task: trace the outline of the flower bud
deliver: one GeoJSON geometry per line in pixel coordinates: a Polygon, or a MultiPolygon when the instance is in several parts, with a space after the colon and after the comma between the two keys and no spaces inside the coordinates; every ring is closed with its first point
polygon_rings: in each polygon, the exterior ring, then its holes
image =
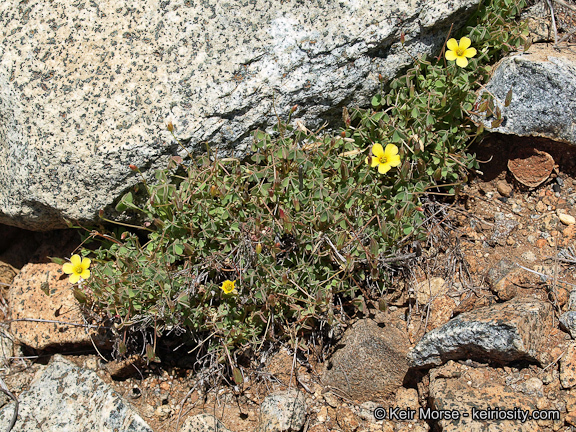
{"type": "Polygon", "coordinates": [[[291,110],[292,113],[296,111],[298,107],[298,105],[294,105],[291,110]]]}
{"type": "Polygon", "coordinates": [[[134,164],[130,164],[129,167],[132,171],[138,171],[138,167],[135,165],[134,164]]]}
{"type": "Polygon", "coordinates": [[[260,254],[262,251],[262,244],[260,243],[259,242],[256,246],[255,250],[256,254],[260,254]]]}
{"type": "Polygon", "coordinates": [[[212,185],[210,188],[210,195],[213,197],[219,196],[220,194],[219,190],[218,189],[215,185],[212,185]]]}
{"type": "Polygon", "coordinates": [[[400,37],[400,41],[403,46],[405,42],[405,35],[404,31],[402,31],[400,37]]]}
{"type": "Polygon", "coordinates": [[[173,132],[174,128],[173,124],[170,120],[169,124],[168,122],[166,126],[168,130],[168,131],[173,132]]]}

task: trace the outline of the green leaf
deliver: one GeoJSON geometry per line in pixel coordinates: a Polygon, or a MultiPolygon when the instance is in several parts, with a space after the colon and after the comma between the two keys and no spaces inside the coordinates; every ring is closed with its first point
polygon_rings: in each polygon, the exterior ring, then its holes
{"type": "Polygon", "coordinates": [[[233,378],[235,383],[239,386],[243,384],[244,380],[243,381],[243,376],[239,368],[235,367],[234,366],[232,370],[233,372],[233,378]]]}

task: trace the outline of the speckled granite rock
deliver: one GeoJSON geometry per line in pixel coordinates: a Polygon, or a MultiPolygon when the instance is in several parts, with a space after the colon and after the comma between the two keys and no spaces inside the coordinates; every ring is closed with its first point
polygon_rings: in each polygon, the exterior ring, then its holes
{"type": "Polygon", "coordinates": [[[531,415],[536,409],[558,409],[554,400],[550,400],[542,394],[526,389],[522,389],[506,384],[506,377],[510,382],[514,381],[511,376],[505,377],[501,370],[487,367],[471,367],[450,361],[441,367],[431,370],[429,393],[430,403],[429,407],[433,410],[444,410],[460,413],[461,419],[441,420],[438,423],[442,432],[458,432],[463,431],[482,432],[486,431],[499,432],[517,431],[522,432],[552,431],[563,425],[563,419],[556,422],[549,420],[544,421],[528,418],[524,421],[519,417],[524,413],[531,415]],[[496,418],[489,420],[479,420],[478,411],[483,411],[489,415],[492,409],[492,416],[498,409],[501,413],[505,410],[518,418],[504,420],[496,418]],[[473,418],[475,410],[477,417],[473,418]]]}
{"type": "Polygon", "coordinates": [[[63,219],[92,220],[140,178],[128,169],[129,164],[138,165],[150,179],[153,169],[165,166],[167,154],[184,153],[165,129],[167,118],[173,122],[178,139],[186,140],[191,151],[200,151],[204,142],[240,153],[251,140],[249,132],[257,128],[268,128],[276,123],[275,111],[282,115],[294,104],[300,105],[296,114],[311,127],[340,117],[342,105],[367,104],[379,87],[378,74],[389,80],[412,61],[399,44],[400,31],[406,32],[406,49],[413,55],[437,52],[452,24],[458,29],[473,11],[480,0],[370,0],[301,2],[297,1],[233,0],[225,3],[185,0],[124,2],[91,2],[6,0],[0,3],[0,160],[0,222],[37,230],[64,227],[63,219]]]}
{"type": "Polygon", "coordinates": [[[576,386],[576,343],[572,341],[567,347],[565,352],[560,361],[560,366],[559,370],[560,376],[560,381],[563,388],[570,389],[576,386]]]}
{"type": "Polygon", "coordinates": [[[58,346],[62,349],[76,347],[80,345],[92,345],[91,339],[97,344],[104,348],[108,343],[106,338],[94,329],[87,330],[78,305],[73,293],[73,288],[67,277],[61,279],[63,275],[60,265],[50,263],[48,264],[26,264],[15,278],[9,291],[8,299],[11,309],[11,316],[13,320],[24,319],[37,320],[39,321],[12,321],[11,326],[11,332],[15,339],[21,343],[41,350],[58,346]],[[43,289],[49,289],[49,296],[43,289]],[[42,320],[51,322],[41,322],[42,320]]]}
{"type": "Polygon", "coordinates": [[[322,385],[336,389],[348,398],[362,402],[373,400],[385,399],[401,386],[408,370],[408,366],[406,358],[409,345],[408,335],[404,329],[388,323],[381,327],[375,322],[367,318],[358,322],[345,332],[344,336],[338,343],[344,347],[337,350],[332,356],[322,377],[322,385]]]}
{"type": "Polygon", "coordinates": [[[562,314],[559,318],[560,323],[562,328],[569,332],[569,333],[574,340],[576,337],[576,311],[571,310],[562,314]]]}
{"type": "Polygon", "coordinates": [[[282,391],[266,396],[260,407],[260,413],[259,424],[256,430],[258,432],[297,432],[304,426],[307,411],[305,397],[301,392],[293,391],[282,391]]]}
{"type": "MultiPolygon", "coordinates": [[[[576,145],[576,64],[576,55],[566,48],[558,50],[547,44],[533,44],[526,53],[518,54],[505,59],[500,63],[485,89],[496,96],[496,103],[501,109],[503,120],[501,125],[491,131],[522,136],[539,136],[576,145]],[[504,107],[505,98],[511,88],[513,93],[509,107],[504,107]]],[[[490,117],[482,120],[485,126],[489,129],[494,118],[490,117]]]]}
{"type": "Polygon", "coordinates": [[[408,356],[411,367],[427,367],[441,364],[449,360],[462,359],[475,359],[505,363],[521,360],[540,361],[546,340],[552,332],[551,319],[553,312],[550,304],[533,298],[516,298],[507,302],[463,313],[442,326],[427,333],[410,352],[408,356]]]}
{"type": "Polygon", "coordinates": [[[179,432],[231,432],[220,421],[213,416],[209,414],[200,414],[188,418],[185,420],[179,430],[179,432]]]}
{"type": "MultiPolygon", "coordinates": [[[[124,399],[100,379],[95,372],[79,368],[60,355],[55,355],[50,364],[32,383],[29,389],[19,395],[19,417],[12,432],[34,432],[38,431],[61,432],[114,432],[152,432],[152,430],[124,399]]],[[[11,418],[14,402],[0,409],[0,429],[5,430],[11,418]]]]}

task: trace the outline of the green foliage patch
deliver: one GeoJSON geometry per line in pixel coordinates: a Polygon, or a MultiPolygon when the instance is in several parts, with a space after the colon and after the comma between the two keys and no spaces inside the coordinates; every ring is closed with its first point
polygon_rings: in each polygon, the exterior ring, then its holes
{"type": "MultiPolygon", "coordinates": [[[[255,132],[252,153],[244,160],[217,157],[208,147],[205,155],[185,161],[172,156],[166,169],[157,171],[155,184],[141,184],[122,198],[116,209],[139,212],[146,221],[141,227],[148,235],[119,229],[114,233],[95,233],[108,239],[97,251],[83,250],[84,255],[92,254],[95,264],[79,298],[116,324],[118,354],[128,352],[126,333],[153,328],[155,337],[176,330],[186,335],[191,344],[216,352],[220,361],[231,361],[231,351],[258,348],[266,339],[299,338],[324,324],[337,325],[346,306],[364,308],[367,298],[379,298],[390,283],[389,264],[412,241],[425,239],[423,200],[428,193],[456,194],[459,183],[467,179],[468,170],[478,168],[474,156],[466,151],[470,143],[483,132],[471,119],[472,113],[486,113],[498,120],[501,115],[489,95],[477,103],[478,91],[490,76],[493,64],[502,54],[526,44],[526,30],[513,19],[524,5],[523,1],[495,0],[482,5],[460,35],[469,37],[478,54],[465,69],[445,60],[442,52],[437,59],[418,58],[405,74],[391,82],[387,91],[373,96],[371,109],[344,110],[342,131],[337,135],[312,133],[301,125],[291,125],[292,110],[285,122],[279,119],[274,137],[262,131],[255,132]],[[374,143],[393,144],[398,148],[401,164],[384,175],[370,165],[374,143]]],[[[152,341],[146,352],[151,361],[155,355],[152,341]]]]}

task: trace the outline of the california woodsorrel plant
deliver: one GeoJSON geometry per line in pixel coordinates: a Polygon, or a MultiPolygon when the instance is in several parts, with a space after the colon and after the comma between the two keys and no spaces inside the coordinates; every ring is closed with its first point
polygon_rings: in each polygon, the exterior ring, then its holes
{"type": "Polygon", "coordinates": [[[278,121],[275,137],[257,130],[251,154],[245,159],[219,158],[208,148],[203,156],[185,161],[172,156],[166,169],[157,171],[155,184],[143,183],[120,199],[116,209],[139,212],[145,220],[140,232],[119,231],[107,234],[108,242],[94,253],[92,276],[85,283],[88,303],[114,322],[119,336],[117,350],[120,355],[130,350],[131,334],[141,330],[148,345],[147,356],[153,360],[155,336],[169,333],[181,334],[184,342],[216,352],[219,360],[233,364],[233,350],[260,346],[266,339],[289,338],[300,341],[303,334],[326,324],[334,327],[350,306],[365,307],[366,298],[379,298],[389,283],[389,265],[409,242],[425,238],[422,200],[431,189],[452,193],[476,162],[465,149],[480,132],[469,116],[473,111],[494,110],[487,99],[485,106],[475,108],[476,92],[491,73],[489,63],[496,61],[501,53],[522,43],[522,29],[512,20],[524,3],[507,0],[495,0],[479,8],[472,24],[461,32],[462,39],[448,42],[450,54],[440,53],[436,59],[415,59],[415,65],[403,76],[390,83],[390,91],[374,96],[371,109],[344,110],[344,129],[335,136],[310,132],[301,124],[291,125],[292,109],[286,122],[278,121]]]}

